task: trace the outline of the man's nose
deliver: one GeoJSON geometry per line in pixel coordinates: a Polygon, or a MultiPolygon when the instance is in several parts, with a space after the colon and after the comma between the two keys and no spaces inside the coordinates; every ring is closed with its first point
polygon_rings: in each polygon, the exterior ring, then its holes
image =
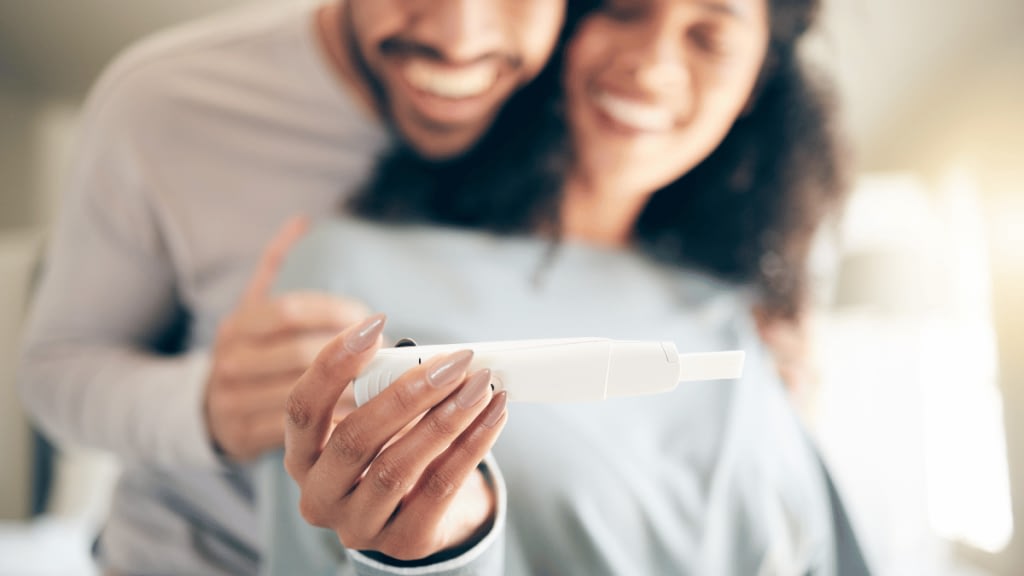
{"type": "Polygon", "coordinates": [[[419,40],[433,48],[449,62],[457,64],[472,62],[486,56],[502,52],[503,15],[501,9],[501,0],[435,0],[429,3],[430,7],[422,16],[416,32],[419,40]]]}

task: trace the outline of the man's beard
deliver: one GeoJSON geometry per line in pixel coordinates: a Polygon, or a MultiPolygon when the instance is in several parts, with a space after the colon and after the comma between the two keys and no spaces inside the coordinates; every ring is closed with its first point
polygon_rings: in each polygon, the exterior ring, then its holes
{"type": "Polygon", "coordinates": [[[390,111],[391,107],[387,92],[384,87],[383,83],[370,67],[360,47],[356,37],[356,31],[352,14],[352,2],[344,2],[344,8],[339,15],[341,28],[344,32],[350,54],[356,70],[366,81],[372,96],[380,107],[389,123],[393,124],[390,111]]]}
{"type": "MultiPolygon", "coordinates": [[[[343,10],[339,16],[356,72],[365,79],[372,96],[379,106],[386,121],[396,132],[400,132],[397,125],[393,103],[383,80],[371,67],[358,42],[352,12],[352,2],[346,2],[343,10]]],[[[385,56],[395,57],[413,55],[442,62],[445,60],[442,54],[430,47],[396,38],[388,38],[381,43],[380,51],[385,56]]],[[[489,53],[481,56],[478,60],[493,59],[501,61],[500,65],[506,73],[516,73],[523,64],[520,58],[498,53],[489,53]]],[[[418,122],[431,131],[441,133],[461,130],[463,127],[436,123],[426,118],[418,117],[418,122]]]]}

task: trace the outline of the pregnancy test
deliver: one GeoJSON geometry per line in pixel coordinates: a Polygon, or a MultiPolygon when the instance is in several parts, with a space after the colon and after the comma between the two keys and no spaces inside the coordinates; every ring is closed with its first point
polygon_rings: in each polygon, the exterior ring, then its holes
{"type": "Polygon", "coordinates": [[[380,349],[365,370],[354,382],[355,399],[358,406],[368,402],[405,372],[437,355],[469,349],[475,352],[468,371],[486,368],[491,370],[494,392],[505,391],[512,402],[555,403],[595,401],[611,398],[649,395],[671,391],[681,382],[731,379],[740,378],[745,357],[743,351],[730,351],[680,354],[670,341],[623,341],[600,338],[574,338],[569,339],[523,340],[444,345],[410,346],[380,349]]]}

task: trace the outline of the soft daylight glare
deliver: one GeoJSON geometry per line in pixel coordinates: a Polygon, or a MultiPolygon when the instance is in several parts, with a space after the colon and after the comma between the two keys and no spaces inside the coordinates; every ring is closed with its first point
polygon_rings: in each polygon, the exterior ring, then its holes
{"type": "Polygon", "coordinates": [[[826,319],[822,330],[823,380],[817,431],[853,503],[869,547],[881,558],[882,573],[915,573],[922,565],[910,559],[942,555],[940,540],[958,541],[991,553],[1001,551],[1013,537],[1013,523],[1002,401],[997,378],[998,355],[992,305],[992,284],[985,214],[971,174],[964,168],[955,168],[933,185],[903,172],[861,178],[840,228],[844,255],[839,269],[835,312],[826,319]]]}
{"type": "Polygon", "coordinates": [[[923,380],[930,385],[923,388],[929,516],[932,527],[940,535],[994,553],[1004,548],[1012,538],[1013,528],[1001,397],[997,387],[996,337],[992,324],[991,277],[983,216],[975,186],[965,168],[954,168],[945,179],[939,197],[944,223],[947,279],[952,285],[949,309],[950,330],[929,330],[923,342],[932,360],[923,364],[923,380]]]}

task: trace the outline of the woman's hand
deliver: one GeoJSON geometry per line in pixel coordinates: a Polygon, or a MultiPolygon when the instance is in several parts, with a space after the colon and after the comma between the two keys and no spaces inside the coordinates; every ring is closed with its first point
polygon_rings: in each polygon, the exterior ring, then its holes
{"type": "Polygon", "coordinates": [[[293,389],[287,404],[285,467],[301,489],[300,512],[309,523],[335,530],[342,544],[351,549],[375,551],[399,560],[417,560],[474,544],[489,529],[495,506],[493,493],[477,467],[497,437],[506,419],[505,394],[491,395],[489,370],[465,373],[473,355],[469,350],[436,357],[409,371],[373,399],[335,422],[335,408],[343,392],[370,360],[379,344],[385,317],[377,315],[345,331],[324,348],[293,389]]]}

